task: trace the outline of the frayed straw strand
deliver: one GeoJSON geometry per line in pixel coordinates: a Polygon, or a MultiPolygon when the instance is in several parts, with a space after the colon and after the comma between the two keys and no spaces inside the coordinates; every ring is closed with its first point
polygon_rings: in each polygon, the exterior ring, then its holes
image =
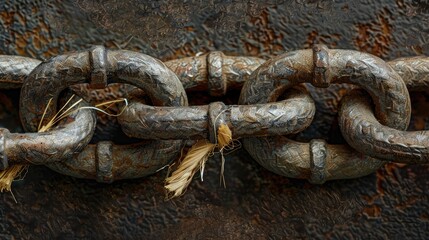
{"type": "MultiPolygon", "coordinates": [[[[42,125],[45,119],[45,116],[52,102],[52,98],[49,100],[47,105],[44,110],[41,121],[39,123],[38,128],[38,132],[45,132],[49,130],[53,127],[60,121],[69,116],[73,113],[79,110],[84,109],[93,109],[101,112],[110,116],[118,116],[122,114],[125,110],[128,105],[128,102],[126,98],[122,98],[115,100],[105,102],[95,105],[95,107],[85,107],[75,108],[83,99],[78,100],[66,109],[75,96],[76,95],[72,95],[57,113],[44,125],[42,125]],[[125,105],[122,109],[119,114],[113,114],[106,112],[113,104],[121,102],[125,102],[125,105]],[[105,107],[102,110],[101,107],[105,107]]],[[[28,169],[28,165],[20,165],[13,165],[2,171],[0,171],[0,192],[6,191],[11,192],[11,188],[12,182],[24,172],[28,169]]]]}
{"type": "Polygon", "coordinates": [[[215,144],[211,143],[206,140],[201,140],[194,144],[188,152],[178,167],[171,176],[166,179],[166,183],[165,187],[170,195],[172,195],[167,198],[173,198],[182,195],[194,176],[198,169],[202,170],[201,176],[203,180],[203,176],[204,166],[210,154],[212,154],[216,146],[215,144]]]}
{"type": "Polygon", "coordinates": [[[221,155],[222,160],[220,182],[226,187],[224,176],[224,169],[225,159],[222,152],[226,149],[232,149],[234,141],[232,138],[232,133],[227,124],[221,124],[217,130],[217,143],[213,144],[206,140],[201,140],[194,144],[180,163],[177,169],[173,172],[171,176],[167,178],[165,187],[167,191],[167,197],[169,199],[183,195],[186,189],[189,185],[199,168],[201,175],[201,182],[203,180],[205,165],[209,157],[214,154],[215,149],[218,148],[221,155]]]}
{"type": "Polygon", "coordinates": [[[11,185],[15,178],[16,178],[28,169],[28,165],[13,165],[0,172],[0,192],[8,191],[9,193],[11,190],[11,185]]]}

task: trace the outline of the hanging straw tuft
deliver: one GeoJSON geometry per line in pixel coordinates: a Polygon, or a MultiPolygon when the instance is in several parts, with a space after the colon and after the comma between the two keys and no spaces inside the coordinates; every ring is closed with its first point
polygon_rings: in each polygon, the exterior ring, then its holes
{"type": "Polygon", "coordinates": [[[221,124],[219,127],[217,134],[218,134],[217,139],[218,142],[217,142],[221,151],[232,142],[232,133],[229,127],[225,124],[221,124]]]}
{"type": "Polygon", "coordinates": [[[206,140],[201,140],[194,144],[188,152],[177,168],[170,177],[167,177],[166,182],[165,188],[167,189],[167,198],[171,199],[182,195],[192,180],[194,175],[199,169],[201,173],[201,182],[203,179],[205,164],[209,157],[213,154],[215,149],[218,148],[221,154],[222,158],[221,178],[224,182],[223,174],[224,164],[223,150],[229,146],[233,142],[232,137],[232,133],[229,127],[225,124],[221,124],[217,131],[217,142],[218,143],[214,144],[206,140]]]}
{"type": "Polygon", "coordinates": [[[10,192],[12,183],[15,179],[28,169],[28,165],[13,165],[2,171],[0,171],[0,192],[4,192],[5,191],[10,192]]]}
{"type": "Polygon", "coordinates": [[[215,144],[211,143],[206,140],[201,140],[194,144],[183,159],[178,167],[171,176],[166,179],[166,188],[168,192],[172,194],[171,197],[177,197],[183,194],[185,190],[190,183],[197,170],[200,169],[201,173],[201,178],[203,181],[203,174],[205,163],[210,155],[212,154],[216,146],[215,144]]]}

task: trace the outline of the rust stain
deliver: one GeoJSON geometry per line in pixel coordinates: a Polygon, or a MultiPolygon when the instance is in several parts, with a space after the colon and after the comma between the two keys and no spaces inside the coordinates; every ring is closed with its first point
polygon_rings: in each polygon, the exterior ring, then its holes
{"type": "MultiPolygon", "coordinates": [[[[34,57],[37,57],[37,54],[34,49],[39,50],[53,42],[53,41],[61,43],[60,45],[65,45],[66,39],[63,37],[54,37],[51,32],[51,28],[43,17],[37,20],[37,25],[32,28],[24,27],[20,28],[26,30],[22,31],[17,31],[13,30],[13,25],[25,26],[28,24],[27,21],[28,16],[23,16],[21,13],[12,11],[8,12],[4,11],[0,13],[0,17],[3,21],[7,31],[9,31],[11,35],[11,44],[16,46],[16,51],[18,55],[34,57]],[[30,46],[35,47],[32,50],[30,46]]],[[[47,51],[43,52],[42,57],[48,58],[59,54],[60,52],[59,47],[50,47],[47,51]]],[[[37,9],[33,8],[32,9],[33,12],[37,11],[37,9]]]]}
{"type": "Polygon", "coordinates": [[[244,44],[247,51],[250,55],[255,56],[259,55],[263,52],[273,53],[274,52],[280,52],[285,50],[280,41],[283,39],[283,34],[276,31],[270,26],[269,15],[268,10],[263,10],[259,16],[251,17],[250,23],[257,28],[253,31],[247,34],[248,40],[244,40],[244,44]]]}
{"type": "Polygon", "coordinates": [[[376,173],[377,178],[376,183],[377,192],[380,197],[384,196],[385,193],[383,185],[384,180],[385,176],[379,169],[376,173]]]}
{"type": "Polygon", "coordinates": [[[367,201],[370,205],[375,203],[375,201],[385,196],[385,186],[383,186],[383,183],[385,183],[387,178],[395,184],[400,184],[400,182],[397,177],[397,169],[399,168],[403,168],[407,166],[406,164],[393,163],[389,163],[385,165],[384,166],[384,167],[376,172],[376,189],[377,193],[373,195],[369,196],[363,196],[363,199],[367,201]]]}
{"type": "Polygon", "coordinates": [[[415,204],[419,201],[419,200],[421,200],[414,196],[412,196],[410,197],[404,201],[403,201],[399,204],[395,205],[396,209],[403,211],[415,204]]]}
{"type": "Polygon", "coordinates": [[[427,213],[423,213],[420,215],[420,219],[424,220],[425,221],[429,222],[429,214],[427,213]]]}
{"type": "Polygon", "coordinates": [[[0,12],[0,18],[2,18],[5,24],[6,25],[10,25],[13,21],[13,17],[15,13],[16,12],[9,12],[4,11],[0,12]]]}
{"type": "MultiPolygon", "coordinates": [[[[408,191],[416,179],[425,179],[424,168],[409,165],[408,181],[400,181],[398,186],[393,175],[400,166],[392,165],[377,172],[377,177],[328,183],[321,187],[305,185],[302,181],[276,176],[251,161],[229,161],[229,169],[241,174],[230,178],[243,185],[234,189],[231,183],[226,190],[210,191],[218,185],[217,179],[211,181],[208,177],[203,186],[191,189],[183,199],[169,202],[163,202],[163,186],[164,172],[147,179],[121,182],[111,185],[93,185],[86,182],[52,174],[44,168],[36,168],[23,185],[17,188],[20,204],[15,204],[5,196],[5,219],[13,219],[4,223],[15,227],[5,228],[7,233],[22,238],[20,233],[35,227],[28,223],[48,219],[47,224],[38,226],[35,231],[36,236],[49,237],[54,235],[71,236],[75,234],[86,237],[96,232],[103,236],[113,237],[122,234],[123,238],[131,238],[130,234],[150,233],[149,237],[161,239],[171,236],[202,238],[214,237],[219,232],[236,234],[236,238],[249,238],[248,233],[254,238],[305,238],[309,232],[313,236],[326,236],[330,238],[344,238],[342,229],[351,229],[348,238],[355,236],[389,237],[384,228],[397,228],[396,236],[411,235],[421,222],[428,223],[429,216],[426,210],[427,202],[424,183],[415,191],[408,191]],[[352,220],[334,224],[327,221],[326,215],[338,208],[328,196],[337,193],[341,201],[349,201],[349,190],[353,197],[362,198],[364,206],[345,209],[359,216],[352,220]],[[408,201],[410,194],[421,197],[405,208],[397,201],[408,201]],[[319,201],[310,206],[301,197],[307,193],[319,201]],[[30,205],[37,214],[29,214],[22,206],[30,205]],[[82,208],[78,217],[73,218],[73,209],[82,208]],[[299,209],[317,209],[314,215],[299,209]],[[80,224],[82,215],[90,224],[80,224]],[[251,231],[245,232],[246,226],[250,221],[251,231]],[[244,219],[230,220],[236,214],[244,219]],[[305,227],[299,228],[294,226],[302,222],[305,227]],[[111,230],[121,230],[115,236],[111,230]],[[265,198],[263,209],[258,207],[265,198]],[[39,205],[40,201],[53,204],[39,205]],[[118,225],[130,226],[125,230],[118,225]],[[61,228],[61,224],[67,224],[66,228],[61,228]],[[217,224],[223,228],[212,228],[217,224]],[[77,197],[68,197],[76,193],[77,197]],[[221,207],[215,209],[215,203],[221,207]],[[203,219],[215,219],[210,222],[203,219]]],[[[342,33],[340,40],[322,28],[303,29],[292,33],[278,29],[270,19],[276,15],[286,15],[293,11],[292,2],[285,3],[281,12],[256,13],[252,23],[246,22],[251,28],[238,30],[231,42],[225,42],[218,50],[234,52],[239,55],[269,55],[276,51],[282,51],[281,41],[290,41],[288,48],[302,48],[302,44],[323,43],[331,47],[349,48],[351,44],[380,56],[389,51],[388,44],[402,41],[402,34],[410,34],[403,23],[411,23],[421,27],[421,20],[404,20],[406,11],[410,11],[409,16],[415,16],[422,11],[408,1],[392,0],[389,5],[390,13],[381,9],[377,10],[378,15],[369,12],[371,20],[366,20],[355,26],[357,30],[352,33],[346,24],[340,23],[337,31],[342,33]],[[295,38],[303,36],[308,38],[295,43],[295,38]],[[393,26],[406,30],[393,32],[393,26]],[[395,1],[401,9],[394,9],[395,1]],[[255,37],[246,42],[248,35],[255,37]],[[258,32],[267,27],[268,32],[258,32]],[[275,29],[271,34],[269,29],[275,29]]],[[[172,37],[150,31],[146,33],[137,25],[149,21],[143,16],[131,18],[131,26],[122,25],[121,19],[128,19],[133,9],[140,10],[141,5],[129,4],[123,13],[116,8],[109,8],[118,15],[109,13],[106,19],[119,24],[109,27],[124,34],[150,34],[148,46],[138,43],[130,45],[127,49],[143,52],[156,57],[165,57],[168,53],[169,59],[194,55],[209,46],[213,48],[210,42],[220,39],[203,32],[201,20],[189,20],[192,27],[185,27],[184,31],[197,33],[197,41],[189,37],[185,45],[173,45],[173,49],[166,54],[156,55],[150,50],[163,51],[162,42],[170,42],[172,37]]],[[[89,35],[70,33],[66,40],[60,36],[54,36],[50,28],[59,30],[73,21],[63,20],[56,26],[46,27],[56,21],[43,21],[38,7],[33,7],[31,12],[36,24],[32,29],[23,28],[26,36],[9,35],[5,41],[11,48],[3,47],[0,52],[17,55],[15,41],[20,41],[20,50],[31,56],[42,47],[46,48],[40,56],[51,56],[61,49],[54,45],[76,49],[84,48],[91,43],[89,35]],[[28,36],[33,37],[32,42],[28,40],[28,36]]],[[[417,121],[417,126],[423,129],[428,104],[413,103],[414,114],[422,114],[417,121]]],[[[8,32],[14,21],[14,12],[0,12],[0,16],[8,32]]],[[[116,48],[112,35],[106,32],[106,36],[92,40],[112,48],[116,48]]],[[[368,6],[377,8],[382,4],[355,4],[350,1],[342,10],[364,9],[368,6]]],[[[324,14],[304,14],[298,11],[299,21],[316,20],[324,14]]],[[[202,14],[196,11],[180,11],[172,7],[165,13],[179,16],[187,12],[197,17],[202,14]]],[[[195,104],[211,100],[203,92],[191,96],[195,104]]],[[[407,51],[406,46],[392,45],[390,51],[393,57],[397,52],[407,51]]],[[[70,10],[55,2],[61,13],[55,20],[68,19],[62,13],[70,10]]],[[[416,52],[424,53],[418,38],[414,47],[416,52]]],[[[105,10],[96,15],[103,21],[105,10]]],[[[316,0],[301,0],[296,2],[312,3],[316,0]]],[[[99,11],[106,2],[96,5],[99,11]]],[[[161,32],[173,33],[164,28],[161,32]]],[[[420,231],[421,236],[426,236],[425,231],[420,231]]],[[[16,20],[17,24],[21,24],[23,20],[16,20]]],[[[161,11],[153,9],[156,15],[161,11]]],[[[185,4],[180,3],[172,6],[181,6],[185,4]]],[[[228,97],[236,97],[239,93],[228,97]]]]}
{"type": "Polygon", "coordinates": [[[380,207],[376,205],[372,205],[372,206],[367,207],[363,209],[363,211],[364,215],[365,215],[369,218],[379,218],[381,215],[381,211],[380,207]]]}
{"type": "Polygon", "coordinates": [[[397,170],[402,166],[399,164],[393,163],[389,163],[384,166],[384,175],[386,178],[386,175],[390,177],[390,181],[396,184],[399,184],[399,180],[397,176],[397,170]]]}
{"type": "MultiPolygon", "coordinates": [[[[193,41],[186,43],[180,48],[176,49],[172,54],[165,58],[162,59],[165,61],[172,60],[174,59],[192,56],[194,56],[198,53],[193,50],[195,45],[198,45],[194,39],[193,41]]],[[[200,49],[200,52],[207,53],[205,52],[209,52],[209,50],[207,49],[200,49]]]]}
{"type": "Polygon", "coordinates": [[[338,45],[338,41],[340,40],[341,36],[340,34],[333,34],[329,35],[325,34],[319,34],[319,32],[315,30],[314,30],[309,33],[308,34],[306,42],[304,44],[304,48],[310,48],[315,44],[322,44],[326,45],[330,48],[336,48],[338,45]]]}
{"type": "Polygon", "coordinates": [[[368,23],[360,23],[356,25],[358,34],[354,41],[355,46],[361,51],[367,52],[380,57],[383,57],[387,55],[390,49],[390,45],[392,41],[392,32],[391,17],[391,13],[385,8],[377,15],[377,19],[372,21],[368,23]]]}

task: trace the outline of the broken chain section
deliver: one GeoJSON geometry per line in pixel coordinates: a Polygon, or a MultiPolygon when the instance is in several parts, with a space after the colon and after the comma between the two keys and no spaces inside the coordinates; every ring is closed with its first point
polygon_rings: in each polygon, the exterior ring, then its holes
{"type": "MultiPolygon", "coordinates": [[[[322,183],[328,180],[359,177],[369,174],[384,164],[385,160],[410,163],[427,163],[429,144],[426,132],[403,132],[408,125],[411,112],[409,95],[406,86],[411,90],[424,90],[429,84],[429,61],[427,57],[399,59],[388,63],[372,55],[354,51],[329,49],[319,45],[310,50],[301,50],[284,54],[267,61],[258,58],[226,56],[220,52],[169,61],[164,64],[158,60],[143,54],[127,51],[110,51],[98,46],[88,51],[58,56],[42,63],[37,60],[15,56],[0,56],[0,89],[21,88],[20,115],[24,127],[29,133],[19,134],[11,133],[6,129],[0,129],[0,168],[5,169],[10,164],[44,164],[61,173],[82,178],[90,178],[102,182],[109,182],[120,179],[141,177],[155,172],[177,157],[183,144],[183,139],[208,139],[213,142],[217,140],[215,130],[221,124],[229,125],[234,138],[242,138],[244,146],[254,159],[269,170],[288,177],[305,178],[314,183],[322,183]],[[119,120],[125,133],[129,136],[152,141],[128,145],[115,145],[110,140],[88,145],[93,133],[96,122],[94,113],[84,108],[71,115],[68,121],[45,133],[35,133],[43,115],[48,119],[56,113],[56,106],[60,93],[68,87],[77,84],[88,83],[94,88],[103,88],[114,82],[131,84],[143,90],[155,106],[149,106],[137,99],[131,100],[129,106],[119,120]],[[308,143],[298,143],[283,136],[303,131],[313,120],[315,109],[314,102],[304,87],[298,85],[305,82],[320,87],[327,87],[333,83],[350,83],[358,85],[369,93],[375,105],[375,115],[372,111],[369,99],[362,94],[353,93],[345,98],[340,110],[339,122],[344,138],[356,151],[345,145],[331,145],[322,140],[315,139],[308,143]],[[186,91],[208,91],[211,96],[222,96],[230,89],[241,89],[240,105],[226,106],[222,103],[214,103],[204,106],[187,106],[186,91]],[[51,107],[45,108],[51,98],[54,103],[51,107]],[[286,100],[275,102],[280,97],[286,100]]],[[[83,100],[82,106],[89,105],[83,100]]]]}

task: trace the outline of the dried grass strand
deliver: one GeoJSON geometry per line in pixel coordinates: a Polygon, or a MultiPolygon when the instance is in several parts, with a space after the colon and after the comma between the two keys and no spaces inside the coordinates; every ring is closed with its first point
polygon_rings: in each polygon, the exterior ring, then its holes
{"type": "MultiPolygon", "coordinates": [[[[53,98],[49,100],[47,105],[44,110],[41,121],[39,123],[38,128],[38,132],[45,132],[49,130],[53,127],[60,121],[69,116],[73,113],[79,110],[84,109],[93,109],[101,112],[110,116],[118,116],[122,114],[125,110],[128,105],[128,99],[124,98],[108,101],[95,105],[95,107],[85,107],[75,108],[83,99],[78,100],[66,109],[75,96],[76,95],[72,95],[56,114],[44,125],[42,125],[45,119],[46,114],[48,110],[51,105],[53,98]],[[106,112],[113,104],[121,102],[125,102],[125,105],[122,109],[118,114],[113,114],[106,112]],[[101,109],[102,106],[105,109],[101,109]]],[[[13,165],[2,171],[0,171],[0,192],[6,191],[11,192],[11,186],[13,181],[17,178],[22,175],[22,173],[28,169],[28,165],[20,165],[13,165]]]]}
{"type": "Polygon", "coordinates": [[[221,124],[218,129],[217,142],[221,151],[232,142],[232,132],[228,126],[229,125],[223,124],[221,124]]]}
{"type": "Polygon", "coordinates": [[[215,149],[216,145],[205,140],[201,140],[193,145],[179,165],[177,169],[173,172],[171,176],[166,179],[166,183],[165,187],[168,192],[167,198],[172,198],[180,196],[184,193],[187,187],[190,183],[193,177],[198,170],[202,171],[203,176],[205,162],[206,162],[209,156],[215,149]]]}
{"type": "Polygon", "coordinates": [[[233,142],[232,137],[232,133],[229,127],[225,124],[221,124],[217,130],[217,143],[213,144],[206,140],[201,140],[194,144],[180,163],[177,169],[173,172],[171,176],[167,178],[165,187],[167,191],[167,198],[169,199],[183,195],[186,189],[189,185],[199,168],[201,175],[201,182],[203,180],[205,165],[209,157],[214,154],[215,149],[218,148],[222,158],[221,175],[221,182],[226,187],[224,176],[224,165],[225,159],[223,156],[223,150],[233,142]]]}
{"type": "MultiPolygon", "coordinates": [[[[82,109],[90,109],[98,111],[109,116],[116,117],[120,116],[124,112],[128,106],[128,101],[126,98],[122,98],[114,100],[108,101],[98,104],[93,107],[92,106],[75,108],[83,99],[80,99],[74,103],[68,108],[65,111],[64,109],[70,102],[74,97],[76,95],[72,95],[62,108],[58,111],[48,123],[39,128],[38,132],[45,132],[52,128],[56,124],[73,113],[82,109]],[[119,103],[124,101],[125,105],[118,114],[114,114],[110,113],[106,111],[115,103],[119,103]],[[106,107],[102,110],[101,107],[106,107]]],[[[49,101],[42,118],[41,122],[39,125],[39,127],[44,120],[44,116],[46,112],[50,102],[49,101]]]]}
{"type": "MultiPolygon", "coordinates": [[[[64,109],[71,101],[74,97],[76,95],[72,95],[60,110],[52,117],[48,123],[44,125],[40,128],[39,127],[38,132],[45,132],[52,128],[53,126],[63,119],[72,114],[75,110],[72,110],[84,99],[80,99],[74,103],[68,108],[65,111],[64,109]]],[[[46,112],[49,107],[49,103],[46,107],[44,112],[46,112]]],[[[44,114],[41,121],[42,123],[44,120],[44,114]]],[[[50,101],[52,100],[51,98],[50,101]]],[[[40,123],[39,126],[41,125],[40,123]]]]}
{"type": "Polygon", "coordinates": [[[10,192],[11,190],[11,186],[13,181],[23,173],[28,167],[28,165],[13,165],[0,172],[0,192],[4,192],[5,191],[10,192]]]}

